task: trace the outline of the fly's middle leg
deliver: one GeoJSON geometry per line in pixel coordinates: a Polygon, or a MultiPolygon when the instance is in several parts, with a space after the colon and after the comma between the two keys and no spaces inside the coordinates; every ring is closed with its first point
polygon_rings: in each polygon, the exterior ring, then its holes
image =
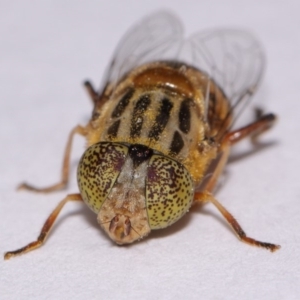
{"type": "Polygon", "coordinates": [[[61,173],[61,178],[59,182],[50,186],[43,188],[38,188],[32,185],[25,183],[23,183],[18,186],[18,190],[27,190],[36,192],[47,193],[63,189],[67,186],[69,178],[70,161],[70,157],[72,146],[72,144],[73,138],[75,134],[79,134],[83,136],[86,136],[86,128],[79,125],[78,124],[71,132],[69,136],[64,155],[62,168],[61,173]]]}

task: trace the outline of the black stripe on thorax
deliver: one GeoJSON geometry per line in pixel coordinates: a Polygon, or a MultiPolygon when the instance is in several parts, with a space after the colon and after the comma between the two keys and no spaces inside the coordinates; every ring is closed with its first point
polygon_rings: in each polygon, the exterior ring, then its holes
{"type": "Polygon", "coordinates": [[[188,133],[190,129],[191,123],[191,114],[190,109],[191,99],[186,99],[182,101],[179,112],[179,129],[184,133],[188,133]]]}
{"type": "Polygon", "coordinates": [[[129,89],[123,96],[117,105],[112,113],[111,117],[114,118],[120,117],[125,110],[127,106],[128,105],[130,100],[133,95],[134,91],[134,89],[129,89]]]}
{"type": "Polygon", "coordinates": [[[113,138],[117,136],[118,131],[120,124],[121,120],[118,120],[116,121],[108,128],[107,133],[110,138],[113,138]]]}
{"type": "Polygon", "coordinates": [[[184,146],[184,142],[179,132],[177,131],[175,131],[171,144],[170,149],[169,149],[171,154],[179,154],[179,153],[182,149],[184,146]]]}
{"type": "Polygon", "coordinates": [[[156,117],[155,122],[150,131],[148,137],[155,140],[158,140],[161,134],[165,128],[168,122],[170,117],[170,113],[173,106],[172,102],[169,99],[165,98],[164,98],[161,103],[158,114],[156,117]]]}
{"type": "Polygon", "coordinates": [[[136,103],[134,108],[133,111],[133,115],[131,120],[130,137],[132,138],[139,137],[141,133],[141,131],[143,124],[143,116],[144,114],[151,102],[149,94],[145,94],[140,97],[136,103]]]}

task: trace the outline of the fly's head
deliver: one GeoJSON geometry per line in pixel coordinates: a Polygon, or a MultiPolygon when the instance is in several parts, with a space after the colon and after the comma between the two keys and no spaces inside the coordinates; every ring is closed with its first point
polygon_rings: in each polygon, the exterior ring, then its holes
{"type": "Polygon", "coordinates": [[[140,239],[149,234],[151,230],[164,228],[172,224],[182,217],[189,209],[193,199],[194,189],[193,182],[189,173],[183,165],[176,161],[143,145],[132,145],[109,142],[100,142],[89,147],[82,156],[78,168],[78,184],[83,200],[97,215],[98,222],[111,239],[118,244],[128,244],[140,239]]]}

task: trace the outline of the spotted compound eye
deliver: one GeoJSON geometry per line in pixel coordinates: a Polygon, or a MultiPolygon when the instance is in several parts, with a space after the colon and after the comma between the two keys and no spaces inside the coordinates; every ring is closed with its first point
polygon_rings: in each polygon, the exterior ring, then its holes
{"type": "Polygon", "coordinates": [[[185,167],[176,161],[161,155],[153,155],[150,160],[148,166],[146,185],[146,201],[149,223],[151,229],[158,229],[166,227],[172,224],[182,217],[188,210],[192,204],[194,191],[193,182],[189,173],[185,167]]]}
{"type": "Polygon", "coordinates": [[[128,147],[120,144],[108,142],[100,142],[89,147],[84,153],[79,163],[77,173],[77,179],[80,192],[84,201],[88,206],[92,210],[96,213],[98,213],[103,203],[104,203],[121,171],[128,153],[128,147]]]}

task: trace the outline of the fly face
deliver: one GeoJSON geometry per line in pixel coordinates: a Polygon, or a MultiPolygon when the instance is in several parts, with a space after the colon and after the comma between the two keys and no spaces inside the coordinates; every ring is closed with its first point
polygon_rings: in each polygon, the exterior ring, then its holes
{"type": "Polygon", "coordinates": [[[78,185],[84,201],[98,216],[98,222],[112,240],[119,244],[131,243],[149,234],[151,230],[164,228],[176,222],[191,206],[193,199],[194,191],[193,182],[189,173],[183,165],[174,160],[143,145],[129,145],[107,142],[100,142],[87,149],[79,163],[78,172],[78,185]]]}

